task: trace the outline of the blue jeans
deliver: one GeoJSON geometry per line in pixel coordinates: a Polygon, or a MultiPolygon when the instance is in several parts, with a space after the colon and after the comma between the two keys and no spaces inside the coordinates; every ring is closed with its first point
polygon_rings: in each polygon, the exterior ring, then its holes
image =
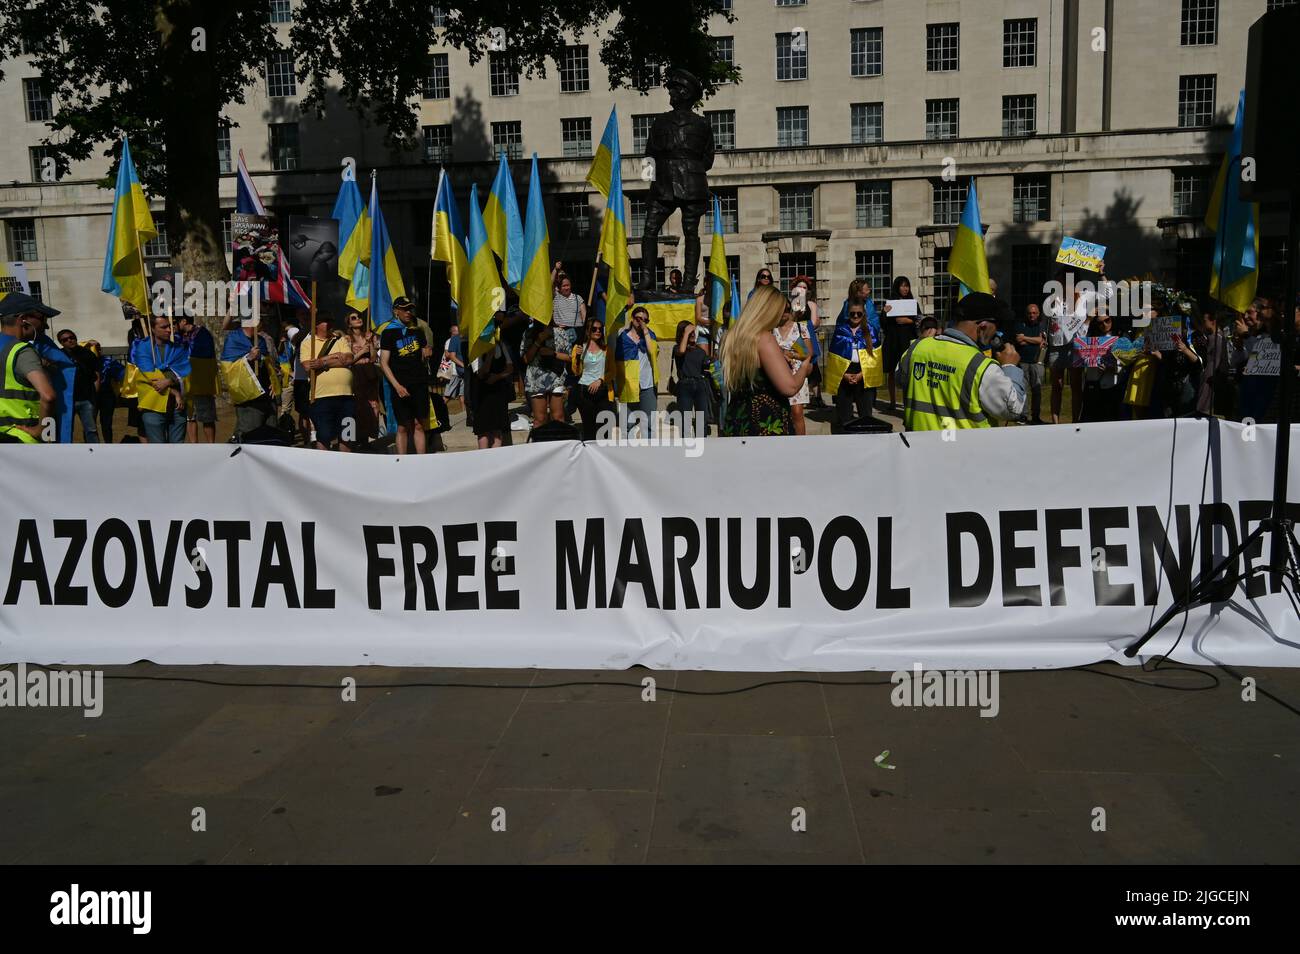
{"type": "Polygon", "coordinates": [[[185,440],[186,419],[182,411],[170,410],[165,413],[150,411],[141,411],[141,419],[146,438],[150,444],[182,444],[185,440]]]}
{"type": "Polygon", "coordinates": [[[88,443],[98,443],[99,439],[96,427],[96,407],[93,401],[83,400],[74,402],[74,412],[81,422],[83,433],[83,442],[88,443]]]}
{"type": "Polygon", "coordinates": [[[627,403],[627,433],[629,437],[637,425],[641,423],[641,437],[657,437],[657,392],[655,388],[640,388],[640,398],[637,402],[627,403]]]}

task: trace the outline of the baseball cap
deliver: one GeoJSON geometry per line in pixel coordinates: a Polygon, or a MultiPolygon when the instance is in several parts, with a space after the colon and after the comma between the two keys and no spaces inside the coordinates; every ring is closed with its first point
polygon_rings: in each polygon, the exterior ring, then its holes
{"type": "Polygon", "coordinates": [[[997,323],[1002,311],[1001,305],[997,299],[990,294],[975,292],[963,297],[958,304],[958,320],[967,321],[997,323]]]}
{"type": "Polygon", "coordinates": [[[7,295],[0,302],[0,316],[9,316],[36,313],[46,318],[51,318],[60,314],[61,312],[43,304],[28,294],[15,292],[7,295]]]}
{"type": "Polygon", "coordinates": [[[394,309],[401,308],[414,308],[414,303],[408,297],[400,296],[392,302],[392,306],[394,309]]]}

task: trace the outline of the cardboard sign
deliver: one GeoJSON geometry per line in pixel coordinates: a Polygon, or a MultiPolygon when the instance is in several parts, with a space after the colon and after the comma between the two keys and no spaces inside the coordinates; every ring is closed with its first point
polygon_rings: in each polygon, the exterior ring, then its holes
{"type": "Polygon", "coordinates": [[[0,297],[12,293],[30,294],[30,290],[25,263],[21,262],[8,262],[0,271],[0,297]]]}
{"type": "Polygon", "coordinates": [[[1146,337],[1151,343],[1153,350],[1160,351],[1172,351],[1177,350],[1176,340],[1183,334],[1183,319],[1178,316],[1157,316],[1152,318],[1146,337]]]}
{"type": "Polygon", "coordinates": [[[1243,375],[1248,376],[1279,376],[1281,367],[1281,346],[1266,336],[1256,343],[1255,347],[1248,356],[1243,375]]]}
{"type": "Polygon", "coordinates": [[[1107,247],[1066,236],[1063,240],[1056,259],[1057,263],[1073,268],[1083,269],[1094,272],[1100,272],[1107,247]]]}

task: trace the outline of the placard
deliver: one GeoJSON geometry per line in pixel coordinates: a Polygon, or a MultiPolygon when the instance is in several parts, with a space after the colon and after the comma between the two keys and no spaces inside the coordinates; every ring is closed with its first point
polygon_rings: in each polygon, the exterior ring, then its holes
{"type": "Polygon", "coordinates": [[[1068,236],[1063,239],[1060,249],[1055,261],[1070,268],[1076,268],[1100,273],[1107,247],[1068,236]]]}

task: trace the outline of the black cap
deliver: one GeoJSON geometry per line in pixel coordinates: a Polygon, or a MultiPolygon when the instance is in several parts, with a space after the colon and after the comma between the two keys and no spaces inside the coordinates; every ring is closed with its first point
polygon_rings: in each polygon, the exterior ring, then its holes
{"type": "Polygon", "coordinates": [[[400,296],[392,302],[392,306],[394,309],[401,308],[414,308],[414,303],[408,297],[400,296]]]}
{"type": "Polygon", "coordinates": [[[1002,313],[1002,305],[993,295],[976,292],[966,296],[959,301],[957,307],[957,321],[988,322],[997,323],[1002,313]]]}
{"type": "Polygon", "coordinates": [[[48,319],[58,315],[62,312],[43,304],[28,294],[14,292],[8,294],[0,302],[0,317],[37,313],[48,319]]]}

